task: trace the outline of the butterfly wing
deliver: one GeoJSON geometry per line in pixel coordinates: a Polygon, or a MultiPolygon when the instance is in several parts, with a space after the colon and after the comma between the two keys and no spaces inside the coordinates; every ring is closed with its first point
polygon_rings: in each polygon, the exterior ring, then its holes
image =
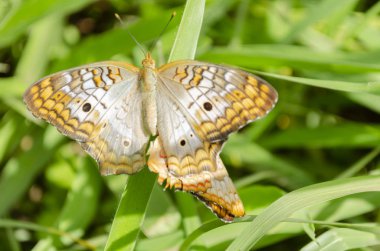
{"type": "Polygon", "coordinates": [[[187,112],[187,116],[193,126],[202,138],[211,142],[222,141],[226,139],[230,133],[235,131],[248,123],[265,116],[274,106],[277,101],[277,92],[267,82],[256,76],[238,69],[194,61],[178,61],[162,66],[159,70],[159,76],[168,88],[177,97],[176,101],[187,112]]]}
{"type": "Polygon", "coordinates": [[[144,166],[145,160],[145,147],[148,141],[148,135],[144,132],[142,118],[141,95],[138,89],[138,75],[139,69],[133,66],[116,62],[102,62],[72,69],[51,75],[42,79],[31,86],[24,94],[24,101],[34,116],[44,119],[56,127],[62,133],[79,142],[82,146],[99,164],[102,174],[128,173],[128,174],[136,172],[144,166]]]}
{"type": "Polygon", "coordinates": [[[163,98],[158,100],[158,136],[150,148],[150,157],[148,163],[150,170],[159,174],[158,182],[162,185],[166,180],[166,187],[174,188],[191,193],[206,204],[216,215],[225,221],[232,221],[234,217],[239,217],[244,215],[244,209],[242,203],[230,178],[224,166],[219,157],[219,153],[221,148],[221,142],[210,143],[201,139],[188,121],[182,111],[174,101],[169,97],[167,93],[163,92],[158,95],[163,98]]]}
{"type": "Polygon", "coordinates": [[[160,99],[158,101],[158,136],[150,150],[150,157],[148,165],[152,171],[159,173],[159,183],[166,181],[166,186],[189,192],[201,200],[216,214],[224,221],[232,221],[234,217],[244,216],[244,208],[233,184],[219,156],[223,144],[230,133],[235,131],[248,123],[266,115],[273,107],[277,100],[277,93],[270,85],[263,80],[249,73],[236,69],[193,61],[181,61],[165,65],[158,69],[158,87],[160,99]]]}

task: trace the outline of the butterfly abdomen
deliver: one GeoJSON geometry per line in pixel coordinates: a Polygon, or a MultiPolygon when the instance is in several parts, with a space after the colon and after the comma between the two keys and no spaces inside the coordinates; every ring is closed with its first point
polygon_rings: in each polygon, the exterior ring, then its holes
{"type": "Polygon", "coordinates": [[[143,61],[143,68],[141,71],[140,84],[142,96],[143,114],[143,119],[146,130],[152,135],[157,135],[157,89],[156,91],[157,85],[157,74],[155,68],[155,64],[153,60],[148,53],[148,55],[143,61]]]}

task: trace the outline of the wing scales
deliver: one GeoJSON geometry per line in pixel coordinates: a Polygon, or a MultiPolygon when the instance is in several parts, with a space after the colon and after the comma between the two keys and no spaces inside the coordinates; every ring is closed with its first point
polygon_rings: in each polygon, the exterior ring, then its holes
{"type": "Polygon", "coordinates": [[[46,120],[55,126],[59,131],[73,139],[78,141],[81,145],[99,164],[102,174],[127,173],[135,173],[145,165],[145,149],[149,138],[143,128],[142,115],[141,94],[138,88],[138,79],[139,69],[130,65],[113,62],[103,62],[76,68],[51,75],[35,83],[24,93],[24,101],[35,116],[46,120]]]}
{"type": "Polygon", "coordinates": [[[232,221],[234,217],[240,217],[244,215],[244,209],[242,203],[224,166],[219,157],[219,155],[223,142],[209,142],[202,139],[197,131],[189,121],[190,120],[183,111],[183,106],[179,103],[177,99],[181,98],[183,93],[179,92],[174,92],[179,96],[173,97],[173,89],[170,89],[160,81],[158,87],[160,97],[165,97],[158,100],[158,136],[154,142],[150,149],[150,157],[148,163],[148,167],[154,172],[159,174],[158,180],[160,184],[166,183],[166,187],[173,188],[184,191],[189,192],[202,201],[219,217],[226,222],[232,221]]]}
{"type": "Polygon", "coordinates": [[[206,140],[213,142],[226,140],[229,134],[239,129],[248,123],[265,116],[274,106],[277,101],[277,93],[273,87],[263,80],[249,73],[239,70],[216,65],[193,61],[181,61],[165,65],[159,69],[159,75],[165,85],[170,89],[176,89],[177,101],[185,110],[194,127],[196,127],[200,135],[206,140]]]}

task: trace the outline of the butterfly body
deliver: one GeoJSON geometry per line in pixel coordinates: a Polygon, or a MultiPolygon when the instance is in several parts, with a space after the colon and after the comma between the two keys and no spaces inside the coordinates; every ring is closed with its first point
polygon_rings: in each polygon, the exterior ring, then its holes
{"type": "Polygon", "coordinates": [[[34,84],[24,93],[24,100],[28,108],[35,116],[46,120],[64,134],[78,141],[81,145],[99,164],[101,173],[105,175],[122,173],[131,174],[138,172],[146,163],[150,170],[158,174],[158,182],[168,187],[189,192],[199,199],[219,217],[228,222],[244,215],[244,208],[233,184],[219,156],[220,151],[229,134],[251,122],[266,115],[273,107],[277,100],[277,93],[267,82],[249,73],[237,69],[191,60],[171,62],[156,69],[154,60],[147,54],[140,69],[132,65],[113,61],[96,63],[67,70],[45,77],[34,84]],[[150,136],[158,136],[150,143],[148,162],[145,155],[150,136]]]}
{"type": "Polygon", "coordinates": [[[143,67],[141,70],[140,84],[141,88],[144,111],[145,124],[149,131],[151,135],[157,135],[157,99],[156,101],[157,95],[157,76],[155,63],[151,56],[149,52],[146,57],[142,62],[143,67]]]}

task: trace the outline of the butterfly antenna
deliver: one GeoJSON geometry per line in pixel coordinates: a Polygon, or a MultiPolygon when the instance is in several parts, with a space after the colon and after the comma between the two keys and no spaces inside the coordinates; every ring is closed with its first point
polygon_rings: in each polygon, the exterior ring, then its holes
{"type": "Polygon", "coordinates": [[[144,55],[146,55],[146,52],[144,48],[137,40],[132,34],[129,30],[127,26],[126,26],[124,22],[119,15],[119,14],[116,13],[114,14],[116,19],[126,28],[126,30],[130,36],[139,48],[140,48],[144,55]]]}
{"type": "Polygon", "coordinates": [[[169,20],[166,24],[165,26],[159,35],[153,42],[149,47],[149,51],[153,51],[152,50],[156,45],[159,40],[167,29],[170,23],[176,15],[176,12],[174,11],[171,16],[169,20]]]}

